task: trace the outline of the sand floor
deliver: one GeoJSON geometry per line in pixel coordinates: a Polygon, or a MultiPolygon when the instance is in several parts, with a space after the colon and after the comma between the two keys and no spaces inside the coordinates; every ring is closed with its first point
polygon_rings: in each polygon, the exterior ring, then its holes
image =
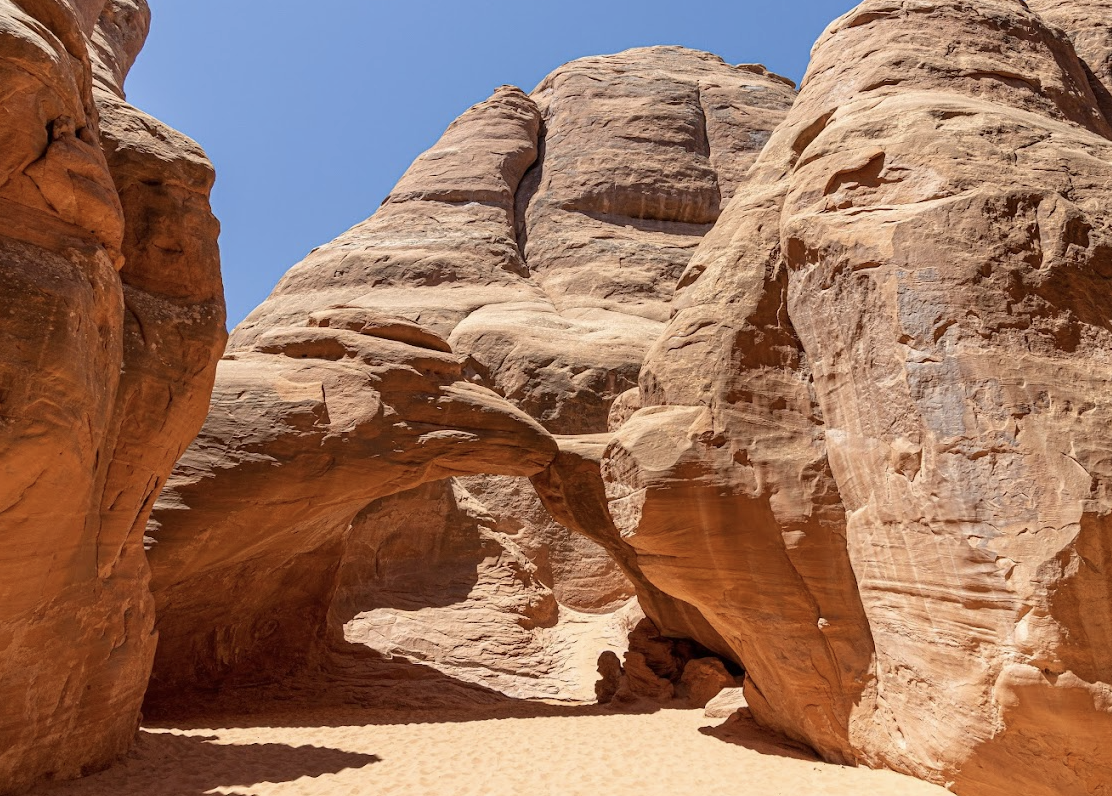
{"type": "Polygon", "coordinates": [[[771,737],[750,721],[707,719],[701,710],[658,709],[639,713],[616,713],[603,707],[563,707],[523,702],[514,706],[431,712],[342,709],[222,718],[208,727],[178,721],[179,728],[145,727],[131,756],[117,767],[80,781],[39,789],[36,794],[54,796],[201,796],[206,793],[263,796],[422,796],[430,793],[439,796],[775,796],[939,796],[947,791],[892,773],[840,767],[819,762],[804,751],[771,737]]]}

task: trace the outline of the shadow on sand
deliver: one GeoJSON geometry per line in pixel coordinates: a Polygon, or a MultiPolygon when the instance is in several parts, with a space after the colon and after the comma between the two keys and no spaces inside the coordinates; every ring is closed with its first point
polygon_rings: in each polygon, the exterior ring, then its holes
{"type": "Polygon", "coordinates": [[[742,708],[723,723],[717,726],[700,728],[700,733],[734,745],[738,745],[765,755],[773,755],[820,763],[820,759],[810,748],[772,731],[762,727],[756,722],[747,708],[742,708]]]}
{"type": "MultiPolygon", "coordinates": [[[[332,727],[479,721],[498,718],[526,718],[612,714],[616,710],[592,704],[550,702],[514,698],[483,686],[458,680],[430,666],[397,657],[389,658],[360,645],[334,642],[313,656],[313,663],[300,672],[275,683],[182,693],[172,700],[164,698],[144,706],[145,726],[154,728],[205,729],[213,728],[240,729],[259,726],[310,727],[332,727]]],[[[658,703],[641,702],[621,708],[624,713],[651,713],[662,709],[658,703]]]]}
{"type": "MultiPolygon", "coordinates": [[[[278,743],[229,743],[220,739],[224,730],[332,728],[476,722],[488,720],[647,714],[686,706],[643,701],[629,705],[559,704],[511,698],[492,690],[462,682],[421,664],[348,650],[325,665],[278,684],[193,693],[172,704],[160,703],[156,713],[148,716],[133,752],[114,768],[76,783],[59,784],[35,791],[33,796],[204,796],[215,794],[255,796],[263,783],[286,783],[369,767],[383,761],[376,755],[315,746],[295,746],[278,743]]],[[[809,761],[819,760],[810,750],[758,726],[745,709],[722,724],[700,728],[702,734],[764,754],[809,761]]]]}
{"type": "Polygon", "coordinates": [[[305,777],[313,778],[350,769],[361,769],[381,761],[376,755],[345,752],[338,749],[270,743],[235,745],[220,743],[216,736],[202,735],[188,736],[145,731],[140,733],[134,748],[125,761],[106,771],[80,781],[35,790],[30,796],[63,796],[71,791],[86,796],[202,796],[215,793],[250,796],[256,792],[251,789],[260,783],[286,783],[305,777]]]}
{"type": "Polygon", "coordinates": [[[549,702],[514,698],[479,685],[463,682],[444,674],[430,666],[398,658],[387,659],[368,649],[351,647],[333,658],[326,665],[276,684],[233,688],[206,693],[194,692],[172,703],[164,700],[146,707],[145,727],[196,730],[216,728],[245,729],[261,726],[278,726],[296,728],[365,726],[425,723],[460,723],[505,718],[524,718],[656,713],[663,705],[643,700],[620,708],[590,704],[549,702]]]}

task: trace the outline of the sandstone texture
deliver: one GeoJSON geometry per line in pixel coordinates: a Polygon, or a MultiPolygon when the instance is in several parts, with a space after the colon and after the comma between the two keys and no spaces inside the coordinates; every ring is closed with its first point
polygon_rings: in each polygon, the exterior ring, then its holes
{"type": "Polygon", "coordinates": [[[527,479],[550,463],[557,447],[549,435],[605,433],[614,400],[635,387],[642,360],[668,319],[671,294],[688,261],[795,97],[792,85],[756,66],[733,67],[708,54],[666,46],[577,61],[554,72],[530,95],[508,86],[465,113],[413,164],[374,216],[310,255],[286,275],[268,300],[234,331],[219,373],[210,419],[161,499],[148,533],[161,640],[150,697],[156,701],[186,685],[213,686],[283,674],[302,664],[313,634],[327,625],[328,657],[352,646],[426,662],[455,677],[519,696],[590,699],[594,662],[602,648],[624,649],[629,599],[639,590],[649,614],[677,636],[705,620],[666,597],[596,543],[599,533],[576,534],[545,508],[527,479]],[[251,605],[221,605],[219,596],[229,583],[250,584],[251,605]],[[486,432],[487,416],[504,424],[499,438],[486,432]],[[480,404],[483,412],[466,418],[462,398],[480,404]],[[448,467],[433,437],[452,453],[448,467]],[[451,483],[418,486],[451,475],[451,483]]]}
{"type": "Polygon", "coordinates": [[[599,677],[594,686],[596,702],[622,708],[644,702],[667,706],[678,697],[687,706],[702,708],[723,689],[736,688],[741,679],[732,675],[720,658],[707,654],[707,650],[690,639],[674,639],[663,636],[652,620],[643,617],[628,632],[625,655],[621,660],[613,650],[606,650],[598,657],[597,670],[599,677]]]}
{"type": "Polygon", "coordinates": [[[676,689],[678,696],[684,699],[692,706],[704,708],[724,690],[736,688],[737,683],[720,659],[715,657],[705,657],[690,660],[685,666],[676,689]]]}
{"type": "Polygon", "coordinates": [[[0,357],[0,523],[5,545],[0,561],[0,791],[17,790],[43,777],[65,778],[103,767],[127,750],[135,732],[155,644],[153,608],[142,544],[145,521],[169,471],[204,419],[215,366],[226,336],[217,244],[218,226],[208,207],[213,170],[199,146],[126,103],[121,85],[149,29],[149,12],[144,0],[37,0],[0,6],[0,81],[4,88],[0,193],[0,314],[6,338],[0,357]]]}
{"type": "Polygon", "coordinates": [[[758,725],[832,763],[894,769],[969,796],[1112,796],[1112,57],[1112,0],[867,0],[824,31],[801,89],[763,69],[672,46],[580,59],[553,72],[530,94],[506,85],[455,121],[368,220],[307,255],[225,342],[211,166],[197,145],[126,103],[122,85],[150,26],[144,0],[20,0],[0,5],[0,73],[8,122],[0,126],[0,315],[6,332],[0,374],[0,793],[105,767],[129,747],[144,695],[152,712],[267,694],[333,704],[496,706],[521,699],[602,703],[599,714],[694,705],[731,722],[703,734],[728,740],[758,725]]]}
{"type": "Polygon", "coordinates": [[[709,718],[729,718],[742,709],[748,709],[748,704],[744,695],[744,688],[730,687],[722,690],[705,705],[704,715],[709,718]]]}
{"type": "MultiPolygon", "coordinates": [[[[1112,377],[1108,287],[1112,133],[1106,113],[1108,3],[869,1],[832,24],[817,44],[800,96],[679,281],[668,328],[652,349],[598,462],[608,503],[586,507],[583,489],[554,495],[581,515],[604,509],[644,577],[665,593],[697,608],[746,668],[745,695],[754,718],[834,760],[895,768],[967,794],[1100,794],[1112,787],[1112,678],[1108,469],[1112,440],[1103,407],[1112,377]]],[[[565,479],[580,442],[561,440],[561,454],[538,482],[565,479]]]]}
{"type": "Polygon", "coordinates": [[[150,699],[192,688],[264,681],[302,665],[321,633],[336,584],[336,575],[355,516],[376,499],[455,474],[477,472],[528,475],[547,464],[556,446],[544,429],[493,392],[467,380],[467,357],[447,352],[445,341],[399,318],[386,319],[370,310],[342,308],[315,313],[300,326],[277,327],[250,344],[237,346],[220,362],[208,419],[160,497],[147,531],[160,638],[150,699]]]}
{"type": "Polygon", "coordinates": [[[1112,44],[1112,27],[1109,23],[1109,4],[1104,0],[1029,0],[1028,7],[1037,13],[1044,22],[1061,29],[1069,36],[1084,67],[1091,87],[1100,107],[1107,118],[1112,118],[1112,44]]]}
{"type": "MultiPolygon", "coordinates": [[[[538,566],[464,485],[473,478],[457,478],[438,482],[372,503],[355,518],[340,567],[328,627],[342,629],[342,645],[358,645],[388,656],[398,655],[430,665],[455,679],[513,697],[591,701],[596,660],[600,650],[624,651],[630,629],[642,615],[635,601],[624,599],[612,610],[598,613],[578,612],[543,582],[538,566]]],[[[528,479],[502,479],[506,484],[521,480],[529,490],[528,479]]],[[[584,578],[571,581],[580,585],[591,582],[584,578]]]]}

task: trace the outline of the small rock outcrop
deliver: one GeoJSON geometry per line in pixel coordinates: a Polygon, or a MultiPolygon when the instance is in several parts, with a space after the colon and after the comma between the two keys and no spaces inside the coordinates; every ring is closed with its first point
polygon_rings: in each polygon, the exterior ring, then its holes
{"type": "Polygon", "coordinates": [[[147,516],[172,466],[204,419],[215,366],[226,337],[217,240],[219,227],[208,206],[214,171],[198,145],[125,102],[122,85],[149,29],[149,11],[144,0],[41,0],[5,5],[0,11],[0,70],[5,112],[0,148],[0,310],[6,340],[0,355],[0,522],[6,549],[0,564],[0,791],[18,790],[42,778],[69,778],[107,765],[128,749],[134,735],[155,648],[153,605],[142,542],[147,516]]]}
{"type": "Polygon", "coordinates": [[[630,706],[641,700],[666,704],[679,697],[686,706],[703,707],[723,689],[737,687],[741,679],[731,674],[721,659],[708,654],[706,649],[688,639],[667,639],[650,619],[642,618],[631,630],[626,641],[626,651],[621,661],[612,650],[605,651],[598,657],[597,668],[600,679],[595,682],[596,701],[600,704],[613,704],[618,707],[630,706]]]}
{"type": "Polygon", "coordinates": [[[705,705],[704,714],[707,718],[717,718],[728,719],[740,710],[749,708],[744,695],[744,688],[732,687],[722,690],[705,705]]]}
{"type": "Polygon", "coordinates": [[[704,708],[724,690],[736,688],[737,680],[730,673],[720,659],[715,657],[704,657],[690,660],[685,666],[676,688],[677,695],[693,707],[704,708]]]}

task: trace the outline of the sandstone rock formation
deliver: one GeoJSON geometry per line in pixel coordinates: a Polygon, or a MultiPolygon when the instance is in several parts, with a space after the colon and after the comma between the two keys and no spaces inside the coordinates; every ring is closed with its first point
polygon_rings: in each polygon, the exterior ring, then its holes
{"type": "Polygon", "coordinates": [[[707,650],[690,639],[665,638],[651,619],[643,618],[629,631],[624,659],[620,660],[613,650],[606,650],[599,656],[596,667],[599,677],[594,686],[596,701],[600,704],[623,708],[645,701],[667,706],[678,698],[684,706],[702,708],[724,689],[737,690],[742,677],[735,677],[720,658],[707,654],[707,650]]]}
{"type": "MultiPolygon", "coordinates": [[[[1102,398],[1109,388],[1109,225],[1112,148],[1100,43],[1112,18],[1106,3],[1032,3],[1078,42],[1084,62],[1067,37],[1018,0],[869,0],[833,24],[818,43],[798,100],[679,282],[672,320],[642,368],[638,394],[625,400],[624,421],[598,458],[609,506],[590,505],[587,491],[557,490],[548,500],[582,516],[608,508],[616,537],[655,587],[696,607],[746,666],[749,708],[761,723],[811,745],[829,759],[889,766],[970,794],[1094,794],[1112,783],[1112,681],[1112,609],[1105,481],[1110,444],[1102,398]]],[[[563,482],[579,442],[561,441],[562,454],[538,481],[563,482]]]]}
{"type": "Polygon", "coordinates": [[[1063,30],[1070,37],[1086,71],[1090,85],[1099,105],[1107,118],[1112,118],[1112,27],[1109,23],[1109,6],[1105,0],[1030,0],[1027,5],[1039,15],[1042,20],[1063,30]]]}
{"type": "Polygon", "coordinates": [[[812,363],[831,462],[846,507],[849,550],[877,648],[877,724],[886,734],[868,752],[887,764],[976,793],[1010,793],[1020,781],[1031,794],[1091,793],[1112,778],[1112,756],[1101,741],[1112,729],[1112,626],[1104,480],[1110,440],[1100,405],[1108,386],[1109,300],[1103,274],[1112,262],[1108,237],[1112,131],[1090,89],[1089,74],[1066,41],[1020,4],[983,2],[973,11],[939,2],[934,13],[953,28],[959,51],[907,39],[916,22],[910,10],[884,11],[869,3],[834,25],[819,46],[820,52],[858,53],[853,98],[833,98],[853,77],[819,72],[798,106],[800,130],[839,106],[796,163],[781,225],[790,285],[788,311],[812,363]],[[879,40],[919,58],[920,69],[910,78],[892,56],[870,57],[879,40]],[[901,82],[876,91],[878,77],[901,82]]]}
{"type": "Polygon", "coordinates": [[[690,660],[685,666],[676,689],[679,697],[686,700],[691,706],[704,708],[724,690],[736,688],[737,683],[720,659],[715,657],[704,657],[690,660]]]}
{"type": "Polygon", "coordinates": [[[643,617],[628,633],[626,653],[621,661],[613,650],[606,650],[599,656],[596,667],[599,677],[594,686],[597,703],[624,707],[644,700],[666,705],[678,697],[688,706],[703,707],[723,689],[736,687],[740,681],[727,668],[721,659],[707,654],[707,650],[689,639],[674,639],[663,636],[652,620],[643,617]]]}
{"type": "MultiPolygon", "coordinates": [[[[459,681],[477,684],[511,697],[590,701],[595,660],[601,649],[624,650],[629,629],[642,615],[635,601],[597,615],[574,610],[564,596],[545,585],[538,567],[465,485],[474,480],[489,482],[495,478],[468,477],[437,482],[371,504],[356,517],[339,570],[327,627],[343,630],[344,643],[428,663],[459,681]]],[[[591,578],[560,579],[559,584],[591,585],[591,578]]],[[[528,480],[503,478],[508,484],[528,480]]]]}
{"type": "Polygon", "coordinates": [[[68,778],[106,765],[126,750],[134,734],[154,650],[153,615],[141,538],[148,513],[171,467],[203,421],[216,360],[225,340],[216,222],[207,205],[213,170],[197,145],[125,103],[122,83],[146,35],[150,13],[142,0],[39,0],[0,7],[0,69],[6,120],[0,128],[0,252],[0,311],[6,336],[0,359],[0,521],[6,549],[0,561],[0,791],[15,790],[43,777],[68,778]]]}
{"type": "MultiPolygon", "coordinates": [[[[352,447],[340,431],[335,459],[362,458],[367,478],[346,477],[342,500],[323,485],[319,461],[309,477],[290,461],[318,454],[323,440],[308,430],[336,420],[332,404],[357,385],[328,385],[315,409],[260,397],[255,411],[244,408],[267,381],[293,378],[300,402],[321,391],[317,360],[362,356],[332,340],[393,340],[434,349],[457,366],[447,378],[488,384],[550,431],[581,434],[605,431],[614,399],[634,386],[646,350],[663,329],[672,290],[686,263],[795,97],[791,85],[755,66],[730,67],[714,56],[676,48],[652,48],[574,62],[556,71],[530,96],[506,86],[459,118],[432,149],[417,160],[373,217],[310,255],[232,335],[209,422],[161,501],[149,534],[162,640],[151,693],[155,700],[183,685],[224,683],[234,668],[248,680],[261,675],[252,659],[279,673],[303,658],[306,629],[344,628],[344,642],[429,662],[460,677],[523,696],[588,698],[595,659],[602,647],[620,648],[624,618],[610,615],[633,594],[623,566],[590,540],[552,520],[526,479],[477,474],[370,504],[411,484],[464,472],[533,474],[555,453],[525,424],[514,456],[483,458],[488,438],[455,456],[454,470],[427,467],[370,484],[385,455],[352,447]],[[246,435],[292,479],[290,487],[270,469],[226,464],[246,435]],[[258,609],[212,605],[222,583],[257,581],[258,609]],[[297,504],[312,497],[316,505],[338,503],[307,532],[297,504]],[[257,439],[261,428],[282,427],[294,413],[307,415],[282,441],[257,439]],[[309,595],[272,573],[315,583],[309,595]],[[299,376],[261,375],[279,366],[299,376]]],[[[646,584],[645,608],[670,630],[688,636],[681,614],[705,627],[702,617],[646,584]]],[[[396,344],[375,354],[378,369],[411,356],[396,344]]],[[[422,350],[411,366],[422,373],[438,361],[422,350]]],[[[408,451],[413,442],[383,430],[383,440],[408,451]]],[[[384,394],[383,403],[405,420],[409,409],[384,394]]]]}
{"type": "Polygon", "coordinates": [[[235,347],[220,361],[209,416],[200,434],[178,464],[151,517],[148,548],[160,638],[150,693],[156,699],[188,688],[263,681],[299,667],[321,635],[353,518],[373,500],[434,480],[472,471],[526,476],[550,462],[556,446],[540,426],[492,392],[468,381],[466,357],[448,352],[444,340],[404,320],[365,309],[339,308],[312,313],[298,325],[281,326],[235,347]]]}
{"type": "Polygon", "coordinates": [[[728,718],[742,709],[748,709],[748,704],[744,695],[744,688],[725,688],[706,704],[704,711],[704,715],[709,718],[728,718]]]}
{"type": "MultiPolygon", "coordinates": [[[[467,352],[498,390],[554,432],[583,434],[605,430],[612,402],[634,384],[645,350],[662,329],[674,283],[722,204],[744,180],[744,173],[795,96],[789,84],[757,67],[729,67],[715,57],[678,48],[652,48],[574,62],[555,71],[530,96],[541,118],[537,159],[519,183],[511,216],[531,291],[516,301],[495,295],[456,324],[449,338],[455,350],[467,352]]],[[[612,608],[632,592],[623,573],[605,551],[587,541],[598,534],[575,535],[553,520],[522,479],[471,478],[465,487],[538,568],[537,579],[553,590],[566,620],[612,608]]],[[[463,129],[471,110],[415,168],[419,174],[426,159],[443,169],[451,157],[437,153],[476,137],[463,129]]],[[[642,582],[657,598],[643,603],[654,618],[680,612],[673,602],[642,582]]],[[[363,302],[389,301],[375,283],[358,297],[363,302]]],[[[406,177],[390,199],[415,195],[406,177]]],[[[538,668],[524,656],[517,665],[531,673],[538,668]]],[[[673,623],[668,628],[687,636],[686,626],[673,623]]],[[[417,283],[408,300],[428,287],[417,283]]],[[[520,635],[515,623],[502,635],[520,635]]],[[[578,693],[569,683],[565,697],[578,693]]]]}
{"type": "Polygon", "coordinates": [[[0,791],[105,765],[129,745],[152,664],[149,705],[164,706],[203,690],[274,683],[303,672],[354,682],[395,655],[431,664],[485,699],[485,687],[524,697],[704,702],[741,672],[710,653],[744,666],[744,689],[711,701],[842,763],[894,768],[972,796],[1099,796],[1112,788],[1112,411],[1112,5],[1106,0],[867,0],[824,32],[800,93],[763,69],[667,46],[579,60],[554,72],[530,95],[507,86],[467,112],[412,166],[374,216],[308,256],[234,333],[224,357],[216,224],[207,205],[213,171],[196,145],[126,104],[121,87],[150,21],[143,0],[25,0],[0,7],[0,77],[5,87],[0,208],[0,312],[11,340],[0,356],[0,523],[8,546],[0,564],[0,791]],[[215,375],[208,420],[162,489],[171,465],[200,427],[215,375]]]}

